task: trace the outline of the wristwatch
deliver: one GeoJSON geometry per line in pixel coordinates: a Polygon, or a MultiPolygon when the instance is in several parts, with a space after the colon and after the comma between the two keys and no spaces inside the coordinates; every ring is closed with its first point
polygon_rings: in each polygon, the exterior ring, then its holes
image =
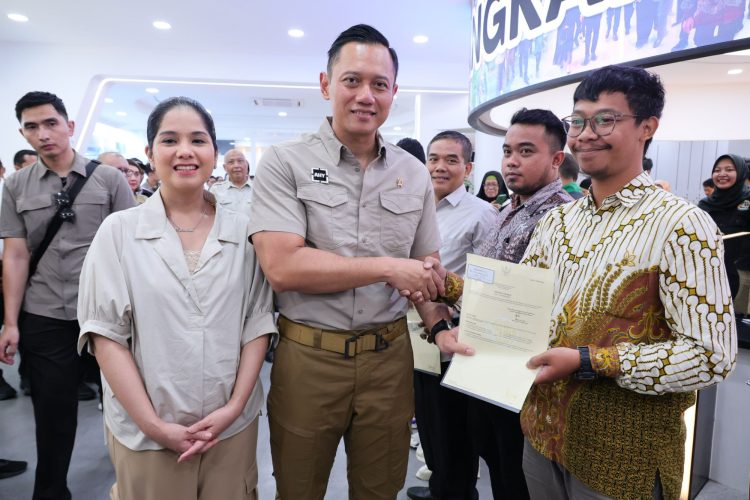
{"type": "Polygon", "coordinates": [[[574,379],[579,380],[591,380],[596,379],[597,375],[593,368],[591,363],[589,347],[587,346],[577,346],[580,356],[580,368],[575,372],[573,374],[574,379]]]}
{"type": "Polygon", "coordinates": [[[436,335],[444,331],[450,330],[452,327],[451,323],[443,319],[438,322],[432,327],[428,336],[427,341],[434,344],[436,339],[436,335]]]}

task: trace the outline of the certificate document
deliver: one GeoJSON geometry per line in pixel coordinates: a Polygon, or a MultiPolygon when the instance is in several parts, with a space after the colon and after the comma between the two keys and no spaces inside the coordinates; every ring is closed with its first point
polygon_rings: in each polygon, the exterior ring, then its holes
{"type": "Polygon", "coordinates": [[[446,386],[513,411],[519,412],[537,372],[526,367],[528,359],[547,350],[548,346],[553,294],[553,274],[551,270],[521,265],[468,254],[459,331],[459,341],[473,347],[476,351],[473,356],[454,355],[450,366],[442,382],[446,386]]]}
{"type": "Polygon", "coordinates": [[[421,318],[414,308],[410,307],[407,313],[407,320],[412,347],[414,360],[414,369],[439,376],[441,372],[441,361],[440,352],[435,344],[430,344],[420,336],[424,329],[420,324],[421,318]]]}

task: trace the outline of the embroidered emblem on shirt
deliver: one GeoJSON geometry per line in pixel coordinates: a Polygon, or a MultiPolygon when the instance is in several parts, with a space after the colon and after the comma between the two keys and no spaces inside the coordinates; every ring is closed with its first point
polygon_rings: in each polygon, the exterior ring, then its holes
{"type": "Polygon", "coordinates": [[[396,182],[396,187],[398,188],[402,188],[403,186],[403,180],[399,177],[397,177],[396,182]]]}
{"type": "Polygon", "coordinates": [[[328,184],[329,182],[327,169],[323,168],[311,168],[311,181],[320,183],[328,184]]]}
{"type": "Polygon", "coordinates": [[[750,200],[746,200],[739,204],[737,208],[738,210],[742,210],[744,211],[750,209],[750,200]]]}

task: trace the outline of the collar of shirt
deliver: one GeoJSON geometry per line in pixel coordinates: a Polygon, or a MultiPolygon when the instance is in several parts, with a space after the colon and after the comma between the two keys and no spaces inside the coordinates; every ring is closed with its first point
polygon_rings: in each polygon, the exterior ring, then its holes
{"type": "MultiPolygon", "coordinates": [[[[332,128],[332,117],[326,117],[319,129],[318,133],[322,140],[325,148],[332,161],[335,165],[339,165],[343,151],[349,151],[347,147],[337,138],[332,128]]],[[[387,167],[386,152],[385,142],[378,130],[376,138],[378,154],[378,158],[384,158],[383,164],[387,167]]]]}
{"type": "Polygon", "coordinates": [[[443,205],[444,203],[448,203],[454,207],[459,205],[461,201],[468,193],[464,185],[463,184],[447,196],[438,202],[438,205],[443,205]]]}
{"type": "MultiPolygon", "coordinates": [[[[604,199],[599,209],[605,209],[615,207],[619,205],[626,207],[632,207],[643,197],[649,187],[654,187],[653,179],[646,172],[642,172],[613,194],[604,199]]],[[[589,188],[589,195],[586,197],[584,205],[588,210],[596,211],[597,209],[593,196],[593,190],[589,188]]]]}
{"type": "MultiPolygon", "coordinates": [[[[165,208],[162,199],[161,194],[158,190],[142,204],[138,209],[140,212],[138,219],[135,236],[138,239],[154,239],[161,238],[168,234],[167,229],[168,221],[165,208]]],[[[214,224],[209,234],[209,238],[213,236],[218,240],[239,244],[242,239],[242,227],[231,223],[230,219],[221,216],[222,207],[217,204],[216,209],[217,212],[214,224]]]]}
{"type": "Polygon", "coordinates": [[[536,192],[524,202],[522,202],[519,195],[515,193],[511,195],[511,211],[514,211],[521,207],[523,207],[532,212],[535,208],[543,203],[554,193],[562,190],[562,182],[557,178],[556,180],[540,189],[536,192]]]}
{"type": "MultiPolygon", "coordinates": [[[[71,168],[71,172],[75,172],[82,177],[86,177],[86,165],[91,161],[74,151],[74,160],[71,168]]],[[[35,173],[40,180],[49,173],[54,173],[49,167],[45,165],[41,157],[38,157],[37,162],[26,168],[36,169],[35,173]]]]}
{"type": "Polygon", "coordinates": [[[228,185],[227,184],[227,189],[235,188],[236,189],[241,189],[247,186],[248,187],[252,188],[250,181],[248,176],[248,178],[244,184],[238,187],[233,182],[228,179],[225,181],[228,185]]]}

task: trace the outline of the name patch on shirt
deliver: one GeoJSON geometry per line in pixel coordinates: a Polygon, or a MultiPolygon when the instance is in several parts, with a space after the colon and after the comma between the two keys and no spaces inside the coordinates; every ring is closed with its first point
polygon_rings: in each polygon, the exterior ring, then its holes
{"type": "Polygon", "coordinates": [[[328,184],[329,182],[327,169],[321,168],[311,168],[311,180],[314,182],[328,184]]]}

